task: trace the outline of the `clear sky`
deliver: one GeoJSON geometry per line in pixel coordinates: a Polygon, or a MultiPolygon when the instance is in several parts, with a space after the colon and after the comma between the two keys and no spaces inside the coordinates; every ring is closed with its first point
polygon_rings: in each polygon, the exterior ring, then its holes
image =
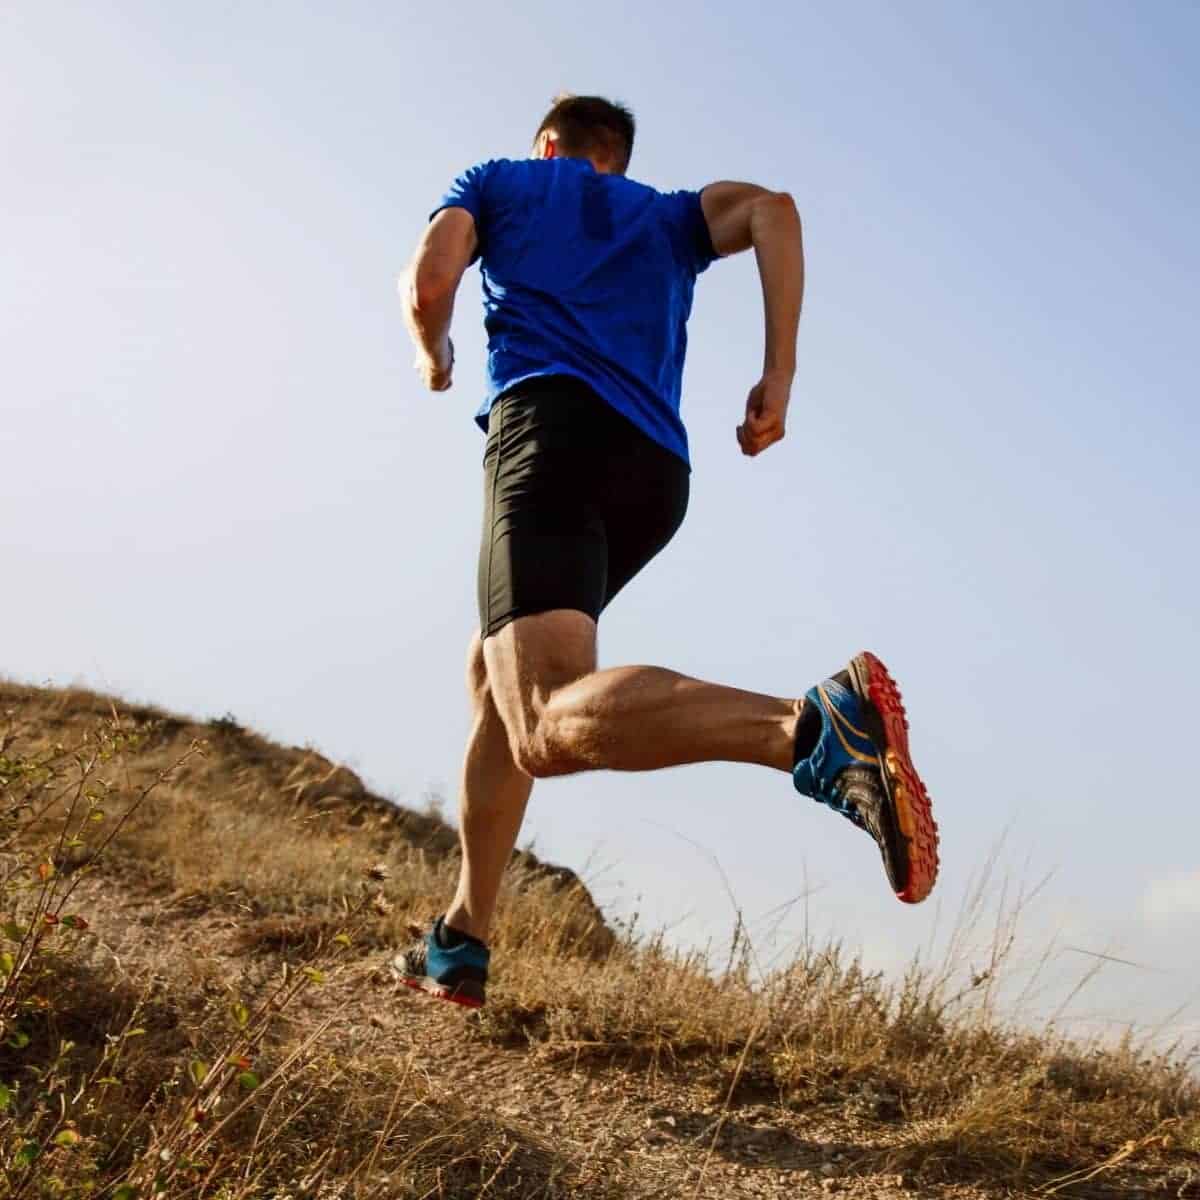
{"type": "Polygon", "coordinates": [[[526,833],[545,856],[591,870],[600,900],[695,942],[727,936],[733,914],[714,856],[761,938],[773,911],[809,888],[808,922],[890,965],[944,931],[1003,829],[1002,868],[1031,878],[1057,871],[1029,917],[1029,949],[1059,931],[1058,969],[1078,973],[1101,951],[1146,965],[1110,968],[1075,1007],[1083,1020],[1150,1019],[1200,995],[1200,817],[1192,741],[1200,666],[1198,525],[1199,9],[1186,3],[655,4],[431,3],[75,4],[22,0],[0,8],[0,545],[3,672],[25,681],[86,684],[206,717],[228,712],[286,742],[315,744],[406,804],[453,790],[467,718],[460,667],[473,620],[482,441],[470,418],[483,386],[477,274],[467,274],[456,317],[457,384],[444,396],[418,390],[393,281],[450,177],[477,159],[523,155],[550,99],[563,88],[623,98],[640,117],[632,175],[666,189],[740,177],[793,192],[805,223],[810,278],[788,441],[755,461],[738,454],[733,432],[761,359],[760,300],[750,258],[715,265],[699,283],[684,398],[695,464],[692,510],[677,540],[602,621],[602,661],[651,661],[754,689],[793,696],[867,646],[882,654],[906,689],[916,751],[943,826],[944,877],[934,900],[912,911],[890,899],[872,846],[847,823],[794,794],[786,777],[742,766],[695,767],[651,776],[590,776],[538,787],[526,833]]]}

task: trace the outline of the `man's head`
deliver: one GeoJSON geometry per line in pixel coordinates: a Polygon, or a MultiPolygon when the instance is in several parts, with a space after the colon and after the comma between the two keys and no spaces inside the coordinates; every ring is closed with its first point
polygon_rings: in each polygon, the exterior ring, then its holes
{"type": "Polygon", "coordinates": [[[602,173],[624,174],[629,164],[634,142],[635,124],[632,112],[623,105],[593,96],[575,96],[567,94],[559,97],[541,123],[535,136],[534,158],[568,157],[587,158],[602,173]]]}

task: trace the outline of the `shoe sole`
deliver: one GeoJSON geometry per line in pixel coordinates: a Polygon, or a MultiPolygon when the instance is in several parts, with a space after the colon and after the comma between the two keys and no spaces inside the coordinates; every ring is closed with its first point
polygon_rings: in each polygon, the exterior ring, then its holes
{"type": "Polygon", "coordinates": [[[435,979],[426,976],[422,977],[403,975],[393,968],[399,983],[413,990],[420,991],[437,999],[449,1002],[466,1008],[477,1009],[483,1007],[485,1002],[484,997],[475,993],[471,983],[462,983],[453,988],[440,984],[435,979]]]}
{"type": "Polygon", "coordinates": [[[908,875],[905,887],[895,893],[902,902],[913,904],[922,902],[933,889],[939,873],[938,831],[927,790],[912,762],[908,742],[908,722],[899,688],[881,660],[870,652],[862,652],[850,662],[850,671],[860,695],[867,699],[879,717],[884,746],[881,763],[900,833],[907,845],[908,875]]]}

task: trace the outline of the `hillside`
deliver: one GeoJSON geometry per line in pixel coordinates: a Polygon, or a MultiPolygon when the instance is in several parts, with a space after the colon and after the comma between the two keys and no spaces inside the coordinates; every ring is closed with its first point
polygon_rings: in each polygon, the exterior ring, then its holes
{"type": "Polygon", "coordinates": [[[386,965],[412,923],[439,911],[454,886],[456,835],[438,816],[397,808],[313,750],[279,747],[226,719],[201,723],[76,690],[47,690],[0,683],[0,1035],[0,1196],[223,1197],[227,1198],[440,1197],[910,1197],[1200,1197],[1200,1087],[1179,1055],[1153,1054],[1133,1043],[1104,1048],[1002,1025],[988,1000],[989,972],[957,988],[948,976],[916,971],[894,982],[867,973],[837,946],[806,946],[787,967],[760,978],[751,946],[736,932],[727,961],[714,965],[674,953],[660,940],[611,930],[574,874],[522,854],[514,862],[497,924],[495,977],[487,1008],[473,1015],[397,988],[386,965]]]}

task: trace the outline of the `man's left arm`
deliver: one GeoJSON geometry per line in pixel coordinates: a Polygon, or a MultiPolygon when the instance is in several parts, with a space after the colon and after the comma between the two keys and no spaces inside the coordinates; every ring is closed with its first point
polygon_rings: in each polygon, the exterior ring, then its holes
{"type": "Polygon", "coordinates": [[[408,268],[401,277],[400,286],[406,324],[417,350],[415,366],[425,386],[434,391],[446,391],[452,384],[453,348],[449,335],[456,292],[466,269],[474,259],[478,244],[474,217],[466,208],[448,206],[436,214],[429,224],[408,268]]]}

